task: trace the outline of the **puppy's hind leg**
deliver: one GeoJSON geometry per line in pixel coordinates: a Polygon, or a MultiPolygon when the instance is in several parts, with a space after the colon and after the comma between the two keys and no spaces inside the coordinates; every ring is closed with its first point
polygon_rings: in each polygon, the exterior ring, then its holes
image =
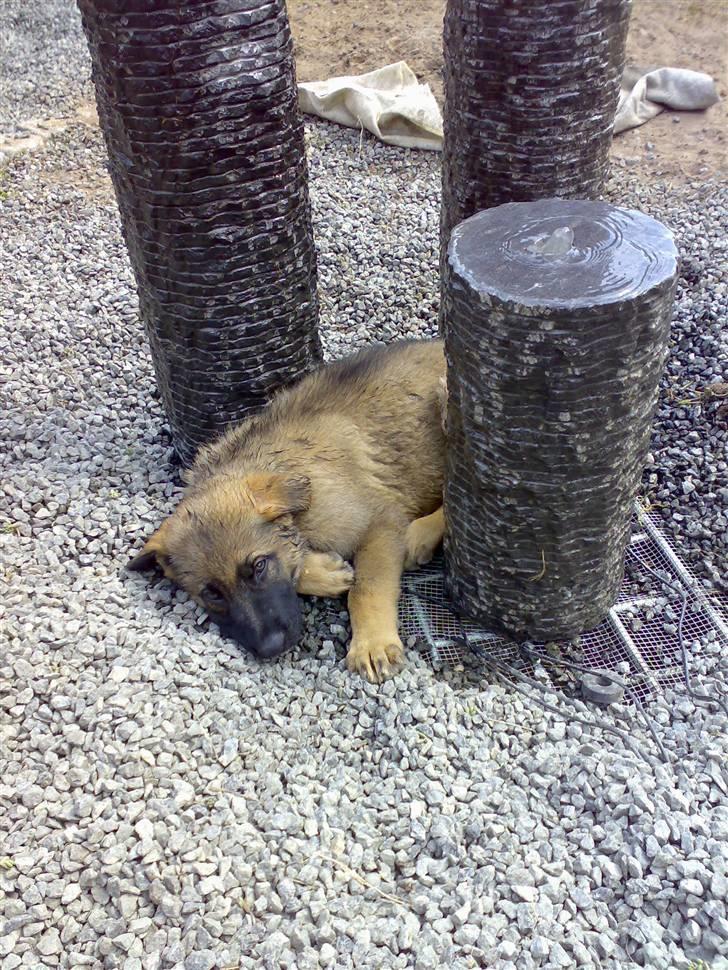
{"type": "Polygon", "coordinates": [[[411,522],[407,529],[406,538],[405,569],[413,569],[430,561],[443,538],[445,526],[443,509],[442,506],[434,512],[411,522]]]}
{"type": "Polygon", "coordinates": [[[398,630],[398,603],[405,548],[404,527],[396,524],[379,523],[370,530],[355,556],[355,579],[348,598],[353,635],[347,658],[347,668],[378,684],[397,673],[404,665],[404,653],[398,630]]]}

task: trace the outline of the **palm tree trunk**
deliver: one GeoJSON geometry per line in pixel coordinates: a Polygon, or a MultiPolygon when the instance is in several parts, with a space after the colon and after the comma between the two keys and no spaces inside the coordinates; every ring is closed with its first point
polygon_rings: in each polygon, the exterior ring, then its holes
{"type": "Polygon", "coordinates": [[[138,287],[141,315],[149,336],[156,376],[178,454],[187,463],[199,446],[263,406],[274,391],[310,370],[322,358],[317,325],[316,265],[308,193],[302,122],[298,112],[291,39],[284,0],[226,0],[217,4],[170,0],[78,0],[91,53],[100,121],[106,142],[124,236],[138,287]]]}
{"type": "Polygon", "coordinates": [[[488,627],[504,628],[519,638],[555,639],[574,636],[599,624],[613,604],[620,588],[632,510],[646,459],[659,384],[667,356],[678,259],[671,231],[646,215],[599,201],[548,200],[503,205],[474,215],[452,230],[446,295],[448,383],[447,425],[448,445],[444,507],[446,523],[445,552],[448,588],[457,607],[488,627]]]}
{"type": "Polygon", "coordinates": [[[448,0],[444,24],[444,60],[445,90],[441,228],[441,268],[446,270],[446,254],[452,228],[480,210],[505,203],[553,197],[596,198],[603,189],[622,72],[631,0],[448,0]]]}

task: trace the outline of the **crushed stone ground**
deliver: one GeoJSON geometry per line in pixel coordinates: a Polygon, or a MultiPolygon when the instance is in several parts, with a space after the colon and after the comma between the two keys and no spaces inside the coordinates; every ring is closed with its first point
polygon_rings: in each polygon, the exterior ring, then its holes
{"type": "MultiPolygon", "coordinates": [[[[546,694],[562,715],[484,677],[477,669],[434,671],[414,649],[404,673],[379,689],[354,678],[343,667],[348,628],[343,601],[309,603],[302,645],[275,664],[261,665],[221,639],[188,598],[163,582],[125,574],[124,562],[180,495],[171,448],[153,377],[98,130],[78,123],[0,168],[1,357],[3,406],[0,423],[0,970],[28,967],[205,970],[229,968],[545,968],[728,968],[728,746],[725,715],[675,694],[648,708],[671,762],[664,764],[633,709],[619,707],[608,720],[637,741],[637,752],[586,712],[546,694]]],[[[436,331],[439,158],[388,148],[354,132],[314,122],[307,130],[326,348],[331,357],[370,342],[436,331]]],[[[674,544],[708,590],[724,589],[728,498],[726,403],[707,389],[726,380],[725,189],[697,183],[670,197],[617,171],[608,188],[611,200],[642,208],[674,228],[684,259],[668,366],[644,486],[674,544]]],[[[9,0],[0,17],[13,23],[10,64],[17,76],[0,91],[4,134],[32,109],[54,112],[88,90],[88,64],[73,5],[57,0],[36,6],[9,0]],[[44,55],[31,91],[30,35],[41,20],[44,55]]],[[[721,658],[690,658],[700,673],[719,678],[721,658]]]]}

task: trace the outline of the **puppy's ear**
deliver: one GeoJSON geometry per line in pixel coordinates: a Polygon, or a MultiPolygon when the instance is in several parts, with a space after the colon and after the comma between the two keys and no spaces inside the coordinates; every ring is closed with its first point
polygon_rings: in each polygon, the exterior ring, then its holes
{"type": "Polygon", "coordinates": [[[272,521],[286,514],[293,514],[307,510],[310,506],[311,496],[311,480],[304,476],[288,476],[271,473],[255,473],[247,477],[244,482],[247,493],[254,508],[263,518],[272,521]]]}
{"type": "Polygon", "coordinates": [[[163,566],[166,555],[166,549],[165,534],[168,527],[169,519],[167,519],[146,542],[142,550],[127,563],[127,570],[134,571],[143,571],[163,566]]]}

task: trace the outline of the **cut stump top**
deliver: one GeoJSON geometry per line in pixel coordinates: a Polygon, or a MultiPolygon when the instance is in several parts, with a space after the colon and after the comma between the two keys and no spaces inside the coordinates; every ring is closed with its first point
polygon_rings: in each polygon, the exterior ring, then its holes
{"type": "Polygon", "coordinates": [[[447,253],[451,271],[487,302],[497,301],[524,307],[572,310],[628,302],[672,278],[676,274],[678,256],[673,235],[667,227],[644,213],[603,202],[554,198],[532,202],[508,203],[477,213],[454,228],[447,253]]]}

